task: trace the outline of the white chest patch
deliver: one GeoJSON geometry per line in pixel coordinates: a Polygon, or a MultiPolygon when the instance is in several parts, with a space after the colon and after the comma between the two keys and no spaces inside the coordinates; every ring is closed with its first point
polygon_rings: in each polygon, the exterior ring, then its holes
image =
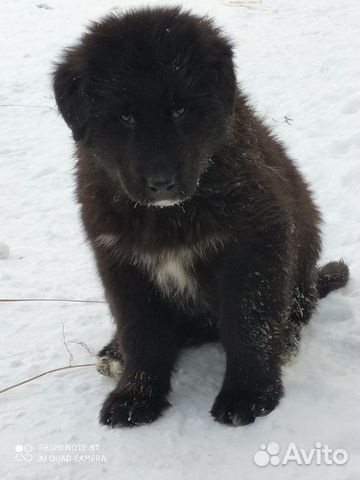
{"type": "Polygon", "coordinates": [[[195,300],[197,295],[198,286],[194,271],[194,254],[189,249],[179,249],[178,251],[167,252],[159,255],[153,255],[143,254],[136,257],[134,263],[139,263],[146,269],[160,289],[163,294],[173,297],[178,296],[184,296],[189,297],[195,300]]]}
{"type": "MultiPolygon", "coordinates": [[[[180,247],[177,249],[162,250],[159,254],[150,254],[139,251],[132,252],[131,260],[132,264],[137,266],[146,271],[152,280],[159,288],[162,294],[174,299],[192,300],[193,302],[197,302],[199,293],[199,285],[196,276],[195,267],[195,263],[197,259],[205,260],[210,253],[220,250],[223,246],[223,240],[219,237],[214,237],[191,248],[185,247],[180,247]]],[[[106,249],[112,251],[113,254],[124,259],[124,255],[120,255],[118,240],[117,236],[110,234],[103,234],[96,238],[96,243],[106,249]]]]}

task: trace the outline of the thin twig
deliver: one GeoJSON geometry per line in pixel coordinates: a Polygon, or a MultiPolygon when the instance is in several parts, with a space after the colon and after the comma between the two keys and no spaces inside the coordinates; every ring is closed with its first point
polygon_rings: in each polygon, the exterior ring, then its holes
{"type": "Polygon", "coordinates": [[[62,333],[63,343],[69,355],[69,366],[73,365],[72,364],[73,359],[73,355],[68,346],[67,341],[66,343],[65,332],[65,326],[66,325],[62,324],[62,333]]]}
{"type": "Polygon", "coordinates": [[[0,390],[0,394],[5,393],[5,392],[18,387],[24,384],[28,383],[46,375],[52,373],[69,369],[81,368],[86,367],[92,367],[96,364],[92,363],[87,364],[69,365],[67,366],[58,368],[47,371],[37,375],[33,377],[23,381],[11,386],[4,389],[0,390]]]}
{"type": "Polygon", "coordinates": [[[80,341],[70,341],[67,343],[76,344],[82,346],[91,356],[96,357],[97,357],[96,353],[84,342],[80,341]]]}
{"type": "MultiPolygon", "coordinates": [[[[8,387],[4,389],[0,390],[0,394],[25,384],[33,381],[48,374],[69,369],[76,368],[88,367],[96,365],[94,363],[73,365],[72,364],[74,358],[66,340],[65,333],[65,327],[62,323],[62,337],[63,343],[69,355],[69,365],[49,370],[23,381],[16,384],[8,387]]],[[[85,342],[71,342],[74,343],[78,343],[84,347],[92,356],[96,356],[91,350],[85,342]]]]}
{"type": "Polygon", "coordinates": [[[17,104],[0,104],[0,107],[16,107],[35,108],[42,108],[49,109],[55,112],[57,112],[57,110],[53,107],[46,105],[35,105],[17,104]]]}
{"type": "Polygon", "coordinates": [[[107,303],[105,301],[95,300],[89,300],[67,299],[57,299],[51,298],[47,299],[39,298],[17,298],[9,299],[5,298],[1,299],[0,297],[0,302],[6,303],[11,302],[59,302],[80,303],[88,303],[103,304],[107,303]]]}

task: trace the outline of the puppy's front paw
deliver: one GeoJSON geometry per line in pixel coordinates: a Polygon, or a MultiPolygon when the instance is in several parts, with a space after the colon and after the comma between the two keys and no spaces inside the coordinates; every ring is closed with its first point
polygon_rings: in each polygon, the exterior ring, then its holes
{"type": "Polygon", "coordinates": [[[217,397],[211,410],[211,415],[220,423],[236,426],[246,425],[255,421],[256,417],[264,416],[270,413],[278,404],[283,392],[281,384],[268,388],[265,392],[251,393],[237,389],[230,389],[222,390],[217,397]]]}
{"type": "Polygon", "coordinates": [[[162,397],[148,397],[136,396],[131,392],[114,390],[108,397],[104,403],[100,415],[100,423],[113,427],[142,425],[153,422],[161,415],[162,411],[170,405],[166,398],[162,397]]]}

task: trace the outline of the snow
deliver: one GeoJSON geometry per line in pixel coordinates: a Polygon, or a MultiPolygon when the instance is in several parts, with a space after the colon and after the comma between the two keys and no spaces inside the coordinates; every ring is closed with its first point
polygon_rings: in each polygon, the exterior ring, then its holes
{"type": "MultiPolygon", "coordinates": [[[[214,423],[208,412],[221,384],[225,358],[218,344],[185,351],[178,362],[170,400],[173,405],[159,421],[148,426],[113,431],[99,425],[97,417],[102,401],[113,386],[113,381],[98,374],[92,366],[53,373],[0,395],[0,476],[1,480],[134,479],[274,479],[326,479],[358,480],[360,465],[360,382],[358,370],[360,350],[359,308],[360,286],[360,176],[359,165],[360,141],[360,64],[357,59],[360,51],[359,0],[267,0],[233,8],[218,0],[197,0],[195,7],[190,0],[183,5],[215,17],[235,41],[239,77],[254,106],[285,144],[310,182],[324,216],[324,262],[342,257],[350,264],[352,278],[348,286],[324,299],[304,333],[300,355],[284,371],[286,394],[276,411],[246,427],[230,428],[214,423]],[[317,442],[348,451],[349,459],[345,465],[278,465],[255,466],[253,458],[261,445],[276,442],[284,453],[290,441],[309,451],[317,442]],[[48,458],[52,444],[80,449],[79,443],[88,455],[91,443],[99,458],[70,457],[48,458]],[[40,454],[48,454],[47,461],[40,462],[40,454]]],[[[56,113],[49,72],[61,48],[75,41],[89,20],[122,8],[146,3],[138,1],[45,0],[3,0],[1,9],[0,152],[1,257],[0,262],[1,298],[42,298],[103,299],[102,290],[95,271],[91,251],[85,243],[74,199],[73,159],[70,132],[56,113]]],[[[0,302],[1,322],[1,389],[47,370],[67,365],[70,357],[63,343],[62,327],[75,364],[94,362],[92,355],[77,342],[84,342],[96,352],[110,339],[113,327],[107,306],[100,303],[0,302]]]]}
{"type": "Polygon", "coordinates": [[[0,242],[0,259],[4,259],[8,258],[10,254],[10,250],[7,244],[0,242]]]}

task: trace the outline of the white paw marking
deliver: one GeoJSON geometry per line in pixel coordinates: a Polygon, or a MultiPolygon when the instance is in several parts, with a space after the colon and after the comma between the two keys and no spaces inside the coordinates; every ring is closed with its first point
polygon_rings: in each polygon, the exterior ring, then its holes
{"type": "Polygon", "coordinates": [[[120,361],[112,359],[106,356],[102,356],[104,357],[98,357],[96,368],[99,373],[106,376],[112,377],[116,379],[120,379],[122,375],[123,371],[123,365],[120,361]]]}

